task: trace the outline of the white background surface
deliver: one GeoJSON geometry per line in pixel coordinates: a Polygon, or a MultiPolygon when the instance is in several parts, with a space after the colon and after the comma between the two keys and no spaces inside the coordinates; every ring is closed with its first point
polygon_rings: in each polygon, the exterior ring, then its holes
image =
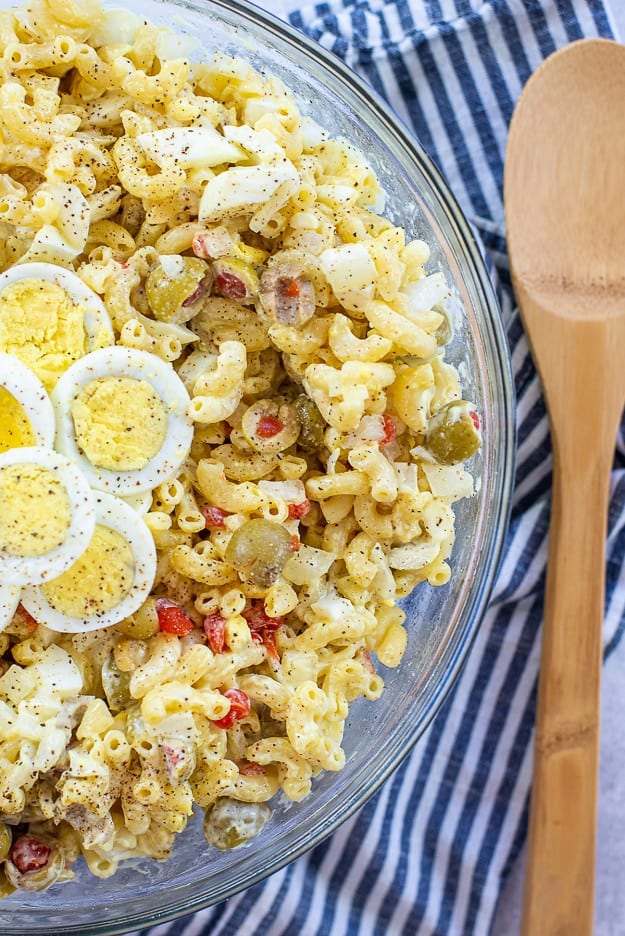
{"type": "MultiPolygon", "coordinates": [[[[625,676],[624,671],[625,653],[613,655],[604,668],[602,692],[602,729],[598,837],[598,859],[596,891],[595,936],[625,936],[625,733],[624,726],[625,704],[625,676]]],[[[519,936],[523,880],[523,857],[511,874],[501,900],[491,936],[519,936]]],[[[311,0],[253,0],[262,8],[275,15],[286,17],[288,12],[305,6],[311,0]]],[[[625,40],[625,0],[603,0],[612,16],[615,34],[620,41],[625,40]]],[[[487,936],[478,932],[470,936],[487,936]]]]}

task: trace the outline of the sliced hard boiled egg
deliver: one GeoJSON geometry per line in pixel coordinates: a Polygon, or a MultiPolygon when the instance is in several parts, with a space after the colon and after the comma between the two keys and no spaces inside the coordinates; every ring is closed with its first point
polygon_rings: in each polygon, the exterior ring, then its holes
{"type": "Polygon", "coordinates": [[[152,490],[147,490],[135,494],[131,494],[122,496],[121,499],[131,506],[138,514],[143,516],[148,513],[152,505],[152,490]]]}
{"type": "Polygon", "coordinates": [[[37,445],[52,448],[55,434],[55,420],[53,407],[49,397],[42,383],[25,364],[10,355],[0,353],[0,453],[13,448],[37,445]]]}
{"type": "Polygon", "coordinates": [[[0,632],[3,631],[13,618],[20,600],[21,592],[21,587],[13,585],[0,584],[0,632]]]}
{"type": "Polygon", "coordinates": [[[34,372],[48,390],[52,388],[60,376],[72,363],[90,351],[114,344],[114,335],[109,316],[101,299],[72,271],[52,264],[35,262],[18,264],[0,274],[0,351],[18,358],[34,372]]]}
{"type": "Polygon", "coordinates": [[[52,394],[57,420],[56,447],[79,466],[94,488],[121,495],[132,495],[151,489],[174,475],[188,456],[193,436],[193,426],[187,412],[190,401],[189,394],[171,365],[148,352],[118,346],[95,351],[73,364],[58,382],[52,394]]]}
{"type": "Polygon", "coordinates": [[[73,565],[58,577],[37,587],[28,587],[23,590],[21,600],[27,611],[40,623],[53,630],[64,633],[78,633],[109,626],[133,614],[143,603],[149,594],[154,582],[157,558],[153,538],[147,526],[137,515],[135,510],[119,498],[103,492],[95,492],[96,525],[89,545],[73,565]]]}
{"type": "Polygon", "coordinates": [[[64,456],[44,447],[33,446],[13,449],[0,454],[0,581],[10,585],[38,584],[58,575],[71,566],[89,544],[95,524],[94,494],[81,472],[64,456]]]}

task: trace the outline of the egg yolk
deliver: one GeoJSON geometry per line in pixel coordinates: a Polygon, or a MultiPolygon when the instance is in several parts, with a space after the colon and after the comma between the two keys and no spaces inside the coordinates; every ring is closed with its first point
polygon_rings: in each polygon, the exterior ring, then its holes
{"type": "Polygon", "coordinates": [[[0,550],[10,555],[30,558],[46,555],[59,547],[65,540],[71,524],[72,514],[70,502],[65,487],[51,470],[35,464],[13,464],[0,469],[0,550]]]}
{"type": "Polygon", "coordinates": [[[77,443],[89,461],[96,467],[116,471],[140,470],[160,451],[165,440],[167,428],[167,413],[163,402],[149,382],[127,377],[106,377],[94,380],[85,385],[72,401],[71,410],[77,443]]]}
{"type": "Polygon", "coordinates": [[[0,453],[12,448],[36,445],[36,438],[29,420],[22,406],[5,387],[0,387],[0,453]]]}
{"type": "Polygon", "coordinates": [[[64,371],[88,351],[88,342],[83,308],[75,304],[67,292],[55,283],[38,279],[25,279],[8,285],[0,294],[0,351],[16,356],[37,375],[47,389],[52,389],[64,371]]]}
{"type": "Polygon", "coordinates": [[[130,591],[134,580],[135,566],[131,547],[123,536],[111,528],[97,524],[88,548],[69,569],[40,587],[48,603],[59,612],[72,617],[85,618],[110,611],[118,605],[130,591]]]}

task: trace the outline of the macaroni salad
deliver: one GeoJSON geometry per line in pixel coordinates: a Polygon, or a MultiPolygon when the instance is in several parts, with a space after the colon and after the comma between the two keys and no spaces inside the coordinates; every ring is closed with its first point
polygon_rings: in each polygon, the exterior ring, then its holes
{"type": "Polygon", "coordinates": [[[444,303],[450,292],[441,272],[428,272],[429,247],[384,218],[382,191],[363,155],[304,116],[284,84],[220,53],[199,64],[187,57],[183,41],[125,12],[104,12],[96,0],[34,0],[26,7],[0,12],[0,550],[0,895],[18,888],[40,890],[69,878],[80,855],[96,877],[109,877],[126,858],[165,859],[196,807],[203,812],[206,841],[218,848],[234,848],[261,830],[277,793],[300,802],[319,772],[344,767],[342,739],[350,702],[379,699],[385,686],[376,666],[397,667],[406,648],[405,614],[396,603],[419,584],[445,585],[454,538],[454,502],[473,493],[473,480],[463,464],[480,446],[479,416],[462,396],[457,370],[444,358],[452,327],[444,303]]]}

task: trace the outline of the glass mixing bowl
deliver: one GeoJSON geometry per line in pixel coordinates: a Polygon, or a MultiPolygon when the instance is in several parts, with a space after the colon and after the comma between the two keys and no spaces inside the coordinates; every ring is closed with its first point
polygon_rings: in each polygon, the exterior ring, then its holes
{"type": "Polygon", "coordinates": [[[431,720],[456,677],[481,621],[502,548],[510,499],[514,444],[513,391],[507,346],[492,285],[472,231],[440,175],[418,143],[380,98],[330,53],[287,26],[240,0],[177,0],[125,0],[135,14],[197,39],[196,57],[206,57],[216,50],[246,58],[258,69],[276,75],[296,94],[300,107],[334,135],[343,135],[366,154],[387,193],[386,216],[433,247],[429,270],[443,269],[452,288],[451,310],[456,332],[447,357],[459,366],[465,397],[475,402],[483,420],[484,444],[472,466],[477,482],[477,495],[456,505],[457,537],[451,559],[452,575],[449,584],[435,589],[424,583],[403,603],[408,613],[409,644],[399,668],[383,672],[387,688],[380,701],[353,703],[345,737],[347,764],[341,772],[320,775],[307,799],[296,805],[278,797],[271,820],[256,838],[231,852],[220,852],[205,845],[199,819],[180,836],[172,858],[166,862],[142,861],[125,865],[110,879],[98,880],[79,867],[75,880],[41,893],[17,892],[0,902],[0,930],[5,936],[122,933],[196,911],[252,885],[319,843],[367,800],[404,758],[431,720]]]}

